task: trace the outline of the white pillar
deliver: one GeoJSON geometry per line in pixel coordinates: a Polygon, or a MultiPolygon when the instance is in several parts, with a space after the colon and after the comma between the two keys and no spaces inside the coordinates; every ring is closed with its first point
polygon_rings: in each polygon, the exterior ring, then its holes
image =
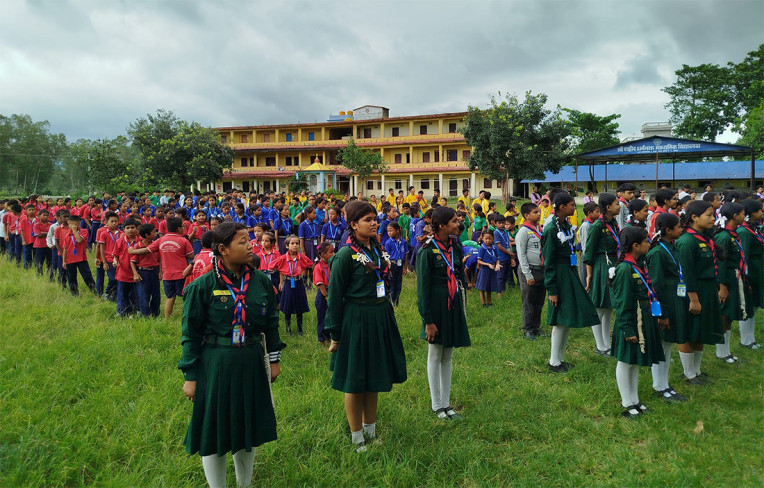
{"type": "Polygon", "coordinates": [[[472,172],[471,175],[471,180],[470,191],[473,198],[477,195],[476,184],[476,177],[474,172],[472,172]]]}
{"type": "Polygon", "coordinates": [[[275,180],[275,193],[279,193],[280,189],[279,179],[277,177],[275,180]]]}
{"type": "Polygon", "coordinates": [[[353,191],[351,195],[351,196],[356,195],[359,193],[358,184],[358,177],[359,176],[355,175],[353,177],[353,191]]]}
{"type": "Polygon", "coordinates": [[[443,185],[443,174],[441,173],[440,172],[438,176],[439,180],[439,190],[442,196],[444,194],[443,185]]]}
{"type": "Polygon", "coordinates": [[[381,184],[382,190],[381,188],[382,195],[388,194],[386,192],[385,182],[385,178],[384,173],[382,173],[380,174],[381,180],[381,184]]]}
{"type": "MultiPolygon", "coordinates": [[[[409,187],[414,186],[414,177],[413,173],[409,175],[409,187]]],[[[406,195],[408,195],[408,187],[406,190],[406,195]]]]}

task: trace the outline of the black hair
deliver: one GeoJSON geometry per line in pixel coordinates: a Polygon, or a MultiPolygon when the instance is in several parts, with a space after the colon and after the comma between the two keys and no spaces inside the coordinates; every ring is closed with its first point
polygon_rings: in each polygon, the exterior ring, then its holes
{"type": "Polygon", "coordinates": [[[274,233],[270,231],[267,231],[263,233],[263,237],[267,237],[270,241],[272,245],[276,244],[276,240],[277,240],[274,233]]]}
{"type": "Polygon", "coordinates": [[[182,219],[178,217],[170,217],[166,219],[167,221],[167,231],[170,232],[176,232],[182,227],[183,223],[182,219]]]}
{"type": "Polygon", "coordinates": [[[214,216],[212,216],[209,220],[210,224],[213,220],[216,220],[221,223],[223,222],[223,220],[220,216],[216,215],[214,216]]]}
{"type": "Polygon", "coordinates": [[[447,224],[456,214],[455,210],[449,207],[445,207],[441,206],[434,209],[432,209],[431,218],[431,225],[434,233],[437,233],[440,227],[447,224]]]}
{"type": "Polygon", "coordinates": [[[484,199],[486,200],[490,200],[491,196],[491,192],[489,191],[484,191],[484,199]]]}
{"type": "Polygon", "coordinates": [[[520,209],[520,214],[524,217],[532,212],[534,208],[538,208],[539,207],[535,204],[530,202],[527,202],[522,205],[520,209]]]}
{"type": "Polygon", "coordinates": [[[713,192],[706,192],[702,197],[702,201],[705,201],[710,203],[713,202],[717,194],[713,192]]]}
{"type": "MultiPolygon", "coordinates": [[[[76,215],[69,214],[67,217],[67,220],[70,221],[74,221],[78,222],[80,221],[80,217],[76,215]]],[[[16,208],[18,206],[14,206],[14,212],[19,211],[20,213],[20,207],[17,211],[16,208]]]]}
{"type": "MultiPolygon", "coordinates": [[[[692,197],[688,195],[686,195],[680,199],[679,202],[680,205],[683,205],[688,202],[692,200],[692,197]]],[[[703,203],[707,203],[709,202],[705,202],[703,203]]]]}
{"type": "Polygon", "coordinates": [[[140,221],[134,218],[130,217],[123,222],[123,228],[130,226],[140,227],[141,223],[140,221]]]}
{"type": "Polygon", "coordinates": [[[665,236],[667,229],[673,229],[680,221],[679,217],[671,213],[665,212],[657,215],[654,223],[655,227],[655,231],[653,236],[652,247],[656,246],[660,242],[662,237],[665,236]]]}
{"type": "Polygon", "coordinates": [[[476,215],[482,218],[485,218],[485,214],[484,213],[481,205],[476,203],[476,204],[473,205],[473,211],[474,209],[476,215]]]}
{"type": "Polygon", "coordinates": [[[752,198],[754,199],[750,199],[744,200],[741,204],[743,205],[746,215],[747,216],[751,215],[764,207],[764,203],[761,199],[757,198],[752,198]]]}
{"type": "Polygon", "coordinates": [[[152,224],[142,224],[138,229],[139,235],[144,238],[148,237],[155,229],[155,226],[152,224]]]}
{"type": "Polygon", "coordinates": [[[552,200],[553,204],[553,208],[556,210],[559,206],[565,205],[575,200],[571,195],[564,191],[558,190],[552,200]]]}
{"type": "Polygon", "coordinates": [[[41,209],[38,214],[38,215],[47,214],[49,215],[49,211],[45,209],[41,209]]]}
{"type": "Polygon", "coordinates": [[[491,218],[492,218],[494,222],[498,223],[501,222],[505,222],[506,220],[504,216],[499,214],[492,214],[488,217],[491,218]]]}
{"type": "Polygon", "coordinates": [[[628,206],[630,214],[634,215],[633,214],[645,208],[648,204],[646,201],[639,199],[635,198],[630,201],[628,206]]]}
{"type": "Polygon", "coordinates": [[[424,218],[428,218],[432,219],[432,215],[435,209],[431,208],[424,213],[423,219],[424,218]]]}
{"type": "MultiPolygon", "coordinates": [[[[620,232],[621,251],[615,266],[616,267],[622,262],[627,254],[632,250],[634,246],[643,242],[649,238],[647,232],[644,228],[638,227],[631,226],[623,228],[620,232]]],[[[611,286],[613,279],[609,277],[607,281],[607,286],[611,286]]]]}
{"type": "Polygon", "coordinates": [[[514,225],[516,222],[516,221],[515,217],[510,215],[511,216],[504,217],[506,223],[514,225]]]}
{"type": "MultiPolygon", "coordinates": [[[[720,215],[726,219],[727,221],[731,221],[734,217],[736,215],[741,212],[744,212],[744,208],[742,204],[735,202],[730,202],[723,205],[720,210],[720,215]]],[[[719,227],[716,233],[718,233],[724,230],[724,226],[719,227]]]]}
{"type": "Polygon", "coordinates": [[[635,191],[636,189],[635,184],[631,183],[626,182],[628,183],[623,183],[619,186],[617,191],[623,192],[626,191],[635,191]]]}
{"type": "MultiPolygon", "coordinates": [[[[357,200],[347,204],[346,209],[347,228],[349,237],[352,243],[357,249],[361,250],[361,245],[356,236],[351,224],[370,214],[376,217],[377,214],[374,206],[367,202],[357,200]]],[[[374,247],[381,257],[385,253],[375,235],[369,238],[369,245],[374,247]]],[[[375,271],[375,264],[367,261],[365,265],[368,271],[375,271]]],[[[389,265],[385,259],[382,265],[386,269],[389,265]]]]}
{"type": "Polygon", "coordinates": [[[662,207],[669,201],[673,198],[676,193],[675,191],[668,189],[663,188],[656,191],[655,195],[655,199],[657,204],[662,207]]]}
{"type": "Polygon", "coordinates": [[[583,211],[585,216],[598,209],[599,209],[599,205],[592,201],[590,201],[583,205],[583,211]]]}
{"type": "Polygon", "coordinates": [[[598,198],[598,203],[600,208],[603,215],[603,217],[605,213],[605,209],[611,205],[617,200],[617,196],[611,193],[601,193],[598,198]]]}
{"type": "Polygon", "coordinates": [[[264,232],[270,231],[271,229],[270,225],[269,224],[264,222],[259,222],[261,223],[258,223],[253,227],[258,228],[256,227],[262,228],[264,232]]]}
{"type": "Polygon", "coordinates": [[[688,204],[682,217],[682,227],[686,229],[690,227],[692,222],[692,217],[701,215],[711,208],[711,204],[705,201],[695,200],[688,204]]]}
{"type": "Polygon", "coordinates": [[[207,249],[211,249],[213,244],[214,238],[214,232],[212,231],[205,231],[202,236],[201,241],[202,248],[207,249]]]}
{"type": "Polygon", "coordinates": [[[319,245],[318,250],[318,254],[321,255],[325,253],[326,251],[330,249],[334,249],[334,245],[333,243],[328,241],[324,241],[319,245]]]}

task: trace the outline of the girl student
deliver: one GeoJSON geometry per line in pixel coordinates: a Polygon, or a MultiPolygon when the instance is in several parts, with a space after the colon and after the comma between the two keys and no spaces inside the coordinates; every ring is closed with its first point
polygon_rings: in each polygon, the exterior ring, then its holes
{"type": "Polygon", "coordinates": [[[250,233],[251,243],[253,247],[253,253],[260,255],[262,251],[262,245],[261,243],[263,234],[265,233],[268,228],[268,224],[258,223],[254,225],[252,233],[250,233]]]}
{"type": "MultiPolygon", "coordinates": [[[[682,360],[687,384],[702,385],[707,377],[700,369],[704,344],[718,344],[724,341],[721,316],[720,301],[726,301],[728,294],[726,285],[719,283],[718,258],[715,246],[708,234],[714,226],[715,218],[713,208],[707,201],[693,201],[688,204],[681,222],[686,231],[676,242],[679,259],[683,272],[689,298],[688,331],[688,341],[693,349],[692,358],[686,357],[682,360]]],[[[680,359],[685,354],[680,352],[680,359]]]]}
{"type": "Polygon", "coordinates": [[[719,280],[728,288],[728,299],[721,304],[721,311],[724,333],[724,343],[716,345],[716,356],[729,364],[737,362],[738,358],[731,353],[730,348],[731,325],[732,321],[742,322],[748,319],[748,313],[754,311],[747,305],[751,298],[747,272],[748,263],[737,230],[744,223],[745,215],[744,207],[740,203],[730,202],[723,205],[720,212],[720,221],[721,227],[712,239],[719,255],[719,280]]]}
{"type": "Polygon", "coordinates": [[[306,206],[302,212],[302,222],[299,224],[298,233],[301,252],[307,256],[312,262],[316,261],[318,253],[318,246],[320,238],[321,226],[316,220],[316,209],[310,206],[306,206]]]}
{"type": "MultiPolygon", "coordinates": [[[[649,211],[648,202],[638,198],[634,198],[628,203],[629,215],[627,221],[626,226],[632,226],[647,229],[648,211],[649,211]]],[[[648,240],[651,240],[648,234],[648,240]]]]}
{"type": "Polygon", "coordinates": [[[406,258],[408,251],[407,243],[401,238],[401,229],[397,222],[389,222],[386,227],[388,238],[383,247],[389,258],[390,264],[391,300],[394,306],[398,307],[402,286],[402,278],[407,273],[406,258]]]}
{"type": "Polygon", "coordinates": [[[750,298],[746,302],[748,319],[739,322],[740,328],[740,344],[744,347],[751,349],[757,349],[761,346],[756,342],[754,333],[755,325],[755,315],[757,308],[764,307],[764,236],[761,225],[763,204],[761,198],[749,198],[741,202],[744,208],[745,214],[744,222],[737,228],[737,232],[747,264],[747,280],[750,287],[750,298]]]}
{"type": "Polygon", "coordinates": [[[304,280],[307,270],[313,266],[313,261],[304,254],[300,253],[300,239],[294,235],[289,235],[285,240],[287,251],[270,264],[270,268],[279,272],[279,281],[278,288],[280,295],[280,311],[285,315],[286,332],[291,335],[291,315],[296,313],[298,335],[303,336],[303,314],[308,312],[309,308],[304,280]]]}
{"type": "Polygon", "coordinates": [[[596,353],[603,356],[608,356],[610,347],[610,330],[613,305],[613,289],[607,286],[610,268],[614,267],[618,259],[621,246],[619,235],[620,231],[616,219],[620,211],[620,203],[615,194],[603,193],[599,195],[600,217],[589,228],[583,259],[587,269],[586,290],[595,306],[599,321],[592,329],[596,345],[596,353]]]}
{"type": "Polygon", "coordinates": [[[281,255],[276,244],[276,240],[275,235],[271,232],[264,232],[260,242],[261,248],[260,256],[261,258],[259,269],[270,276],[277,298],[280,298],[278,291],[280,279],[279,274],[273,267],[273,264],[277,258],[281,255]]]}
{"type": "Polygon", "coordinates": [[[194,222],[190,227],[186,235],[191,242],[193,251],[195,256],[199,254],[203,248],[201,239],[205,232],[210,230],[208,225],[206,222],[206,214],[203,212],[196,212],[194,216],[194,222]]]}
{"type": "Polygon", "coordinates": [[[482,205],[478,204],[473,204],[473,212],[474,216],[473,221],[473,232],[470,240],[477,241],[481,237],[483,229],[487,224],[486,215],[484,214],[482,205]]]}
{"type": "Polygon", "coordinates": [[[345,393],[344,403],[351,434],[351,443],[356,452],[366,451],[365,438],[376,438],[376,425],[378,393],[391,391],[393,383],[403,383],[407,378],[405,354],[389,295],[389,263],[377,239],[376,210],[366,202],[355,200],[345,206],[350,243],[342,247],[332,260],[325,331],[330,337],[332,387],[345,393]]]}
{"type": "Polygon", "coordinates": [[[648,252],[650,244],[647,238],[646,230],[636,227],[628,227],[621,232],[622,250],[611,283],[614,293],[613,299],[616,312],[616,318],[611,345],[612,355],[617,358],[616,378],[624,409],[622,416],[632,419],[644,413],[648,409],[639,401],[638,392],[639,366],[651,366],[665,360],[657,324],[655,318],[661,316],[662,310],[646,268],[639,264],[648,252]]]}
{"type": "Polygon", "coordinates": [[[321,242],[330,242],[334,247],[336,252],[340,246],[340,240],[345,228],[339,220],[339,212],[336,207],[332,207],[327,211],[328,217],[328,222],[323,225],[321,232],[321,242]]]}
{"type": "Polygon", "coordinates": [[[325,320],[327,308],[328,286],[330,279],[330,270],[328,264],[334,253],[334,245],[330,242],[325,241],[320,244],[318,250],[319,259],[314,266],[313,273],[313,281],[317,288],[317,292],[314,304],[316,308],[317,316],[317,337],[318,341],[321,345],[325,344],[327,335],[324,331],[325,327],[325,320]]]}
{"type": "Polygon", "coordinates": [[[678,216],[668,213],[661,213],[654,221],[655,233],[652,242],[652,246],[646,257],[647,270],[649,270],[656,296],[661,305],[662,314],[657,321],[665,360],[652,365],[653,388],[662,399],[669,403],[686,401],[686,397],[679,394],[669,385],[668,380],[671,358],[672,344],[677,343],[683,364],[690,358],[694,358],[692,347],[689,343],[687,324],[687,312],[689,304],[682,266],[674,243],[683,233],[678,216]]]}
{"type": "Polygon", "coordinates": [[[289,207],[282,204],[280,204],[273,215],[274,217],[270,224],[274,231],[278,244],[279,250],[282,255],[287,252],[286,241],[287,236],[291,235],[293,226],[293,222],[289,215],[289,207]]]}
{"type": "Polygon", "coordinates": [[[573,365],[564,361],[564,354],[571,328],[590,327],[600,323],[595,307],[577,276],[577,259],[574,242],[575,232],[566,219],[576,211],[575,199],[566,192],[561,192],[554,196],[554,214],[544,228],[541,241],[544,270],[544,283],[547,290],[550,304],[547,309],[547,323],[552,325],[551,348],[549,368],[552,372],[559,373],[568,371],[573,365]]]}
{"type": "Polygon", "coordinates": [[[225,222],[214,232],[212,270],[193,281],[188,287],[184,299],[184,310],[182,322],[182,357],[178,365],[185,378],[183,393],[193,404],[191,419],[184,443],[189,454],[199,453],[208,484],[212,487],[226,487],[226,452],[232,452],[238,486],[250,486],[256,446],[276,439],[276,423],[269,384],[279,376],[281,351],[285,346],[279,336],[276,302],[270,280],[262,273],[248,266],[253,254],[245,225],[225,222]]]}
{"type": "Polygon", "coordinates": [[[447,207],[436,207],[432,215],[433,239],[429,240],[420,250],[417,262],[417,303],[422,322],[420,337],[428,342],[427,373],[431,396],[431,408],[438,418],[446,420],[454,420],[462,418],[450,405],[453,347],[466,347],[471,345],[466,318],[465,295],[466,278],[464,271],[462,249],[461,244],[457,237],[459,233],[459,223],[454,210],[447,207]]]}
{"type": "Polygon", "coordinates": [[[480,292],[480,300],[483,307],[488,307],[492,306],[491,293],[496,291],[498,298],[502,297],[497,276],[499,270],[501,266],[498,255],[499,251],[493,243],[493,234],[486,228],[482,233],[481,239],[482,241],[478,253],[478,261],[479,269],[476,283],[476,287],[480,292]]]}

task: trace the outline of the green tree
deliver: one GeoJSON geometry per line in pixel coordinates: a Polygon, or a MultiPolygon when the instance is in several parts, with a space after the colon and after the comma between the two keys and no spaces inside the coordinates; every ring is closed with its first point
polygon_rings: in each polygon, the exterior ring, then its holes
{"type": "MultiPolygon", "coordinates": [[[[603,116],[599,116],[593,113],[583,112],[578,110],[565,108],[570,126],[571,134],[570,143],[571,141],[570,154],[577,154],[611,146],[619,144],[619,126],[617,119],[621,117],[620,113],[603,116]]],[[[593,171],[593,164],[589,161],[589,179],[591,188],[596,188],[593,171]]]]}
{"type": "Polygon", "coordinates": [[[362,182],[373,173],[381,174],[386,170],[388,165],[379,152],[362,149],[355,144],[353,139],[350,139],[345,148],[340,149],[337,155],[337,160],[344,166],[356,174],[362,182]]]}
{"type": "Polygon", "coordinates": [[[752,148],[757,156],[757,159],[764,158],[764,99],[760,105],[749,112],[744,126],[742,130],[742,136],[738,142],[741,144],[746,145],[752,148]]]}
{"type": "Polygon", "coordinates": [[[568,150],[569,146],[570,126],[563,118],[558,107],[555,111],[544,108],[548,97],[544,94],[534,95],[527,91],[524,100],[519,100],[516,95],[506,95],[504,100],[499,102],[493,95],[490,100],[490,107],[484,110],[474,106],[469,106],[464,126],[461,130],[467,142],[473,149],[469,159],[469,167],[492,179],[502,181],[502,197],[505,204],[509,195],[509,180],[536,179],[543,178],[545,171],[559,172],[560,168],[569,160],[568,150]]]}
{"type": "Polygon", "coordinates": [[[304,173],[300,173],[298,170],[293,177],[286,182],[287,187],[289,192],[294,192],[298,193],[304,190],[307,191],[309,186],[307,178],[304,173]]]}
{"type": "Polygon", "coordinates": [[[755,51],[749,52],[745,59],[740,63],[736,64],[732,63],[727,64],[732,73],[735,92],[735,100],[738,110],[738,116],[734,121],[735,129],[740,131],[745,124],[745,120],[751,113],[755,109],[760,106],[764,99],[764,43],[755,51]]]}

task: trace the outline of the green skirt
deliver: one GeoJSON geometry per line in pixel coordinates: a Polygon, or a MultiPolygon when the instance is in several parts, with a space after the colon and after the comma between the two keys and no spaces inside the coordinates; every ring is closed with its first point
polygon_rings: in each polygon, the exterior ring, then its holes
{"type": "Polygon", "coordinates": [[[688,313],[688,338],[690,343],[707,344],[712,345],[724,342],[722,320],[720,304],[718,298],[718,286],[714,280],[698,280],[698,289],[697,291],[698,299],[701,305],[701,314],[696,314],[688,313]]]}
{"type": "Polygon", "coordinates": [[[387,299],[381,303],[373,304],[344,301],[342,332],[337,351],[331,357],[330,368],[333,372],[332,381],[332,388],[346,393],[387,392],[391,390],[394,383],[402,383],[406,381],[407,375],[405,354],[391,302],[387,299]]]}
{"type": "Polygon", "coordinates": [[[198,453],[202,456],[215,454],[221,456],[228,452],[234,453],[242,449],[248,452],[254,447],[277,439],[276,422],[265,366],[263,361],[264,353],[261,343],[253,343],[249,346],[240,348],[225,346],[206,345],[202,348],[200,373],[197,382],[191,421],[185,437],[186,450],[190,454],[198,453]]]}
{"type": "Polygon", "coordinates": [[[659,330],[659,334],[664,341],[677,344],[682,344],[690,342],[688,330],[688,319],[689,299],[686,297],[681,297],[677,296],[676,292],[679,279],[667,279],[655,287],[661,304],[664,319],[666,317],[669,321],[669,328],[664,330],[659,330]]]}
{"type": "Polygon", "coordinates": [[[729,270],[733,274],[733,278],[727,284],[729,295],[728,299],[720,305],[722,317],[726,317],[731,321],[745,320],[748,317],[749,309],[753,309],[747,304],[751,300],[750,287],[747,283],[742,283],[736,278],[737,270],[729,270]],[[744,318],[743,300],[745,302],[745,306],[746,317],[744,318]],[[741,288],[745,296],[741,300],[741,288]]]}
{"type": "Polygon", "coordinates": [[[556,267],[556,279],[559,284],[558,307],[552,306],[551,302],[547,304],[547,324],[564,326],[574,328],[591,327],[600,323],[596,310],[590,298],[577,275],[577,268],[570,266],[561,266],[556,267]]]}
{"type": "Polygon", "coordinates": [[[748,314],[751,317],[757,307],[764,307],[764,263],[759,255],[758,263],[754,255],[749,263],[749,273],[747,277],[747,281],[750,286],[750,303],[746,304],[749,309],[748,314]]]}
{"type": "Polygon", "coordinates": [[[592,275],[591,286],[589,294],[592,302],[596,308],[610,309],[614,308],[614,304],[612,287],[607,286],[607,282],[609,273],[609,268],[616,265],[616,259],[611,258],[611,264],[607,264],[606,254],[598,255],[592,268],[592,275]]]}
{"type": "MultiPolygon", "coordinates": [[[[452,309],[448,310],[447,286],[435,286],[433,289],[433,299],[431,309],[435,325],[438,329],[438,335],[435,336],[434,344],[439,344],[446,348],[461,347],[466,347],[471,345],[467,324],[464,305],[465,299],[463,290],[455,296],[452,309]]],[[[420,334],[420,338],[426,340],[425,325],[423,322],[420,334]]]]}
{"type": "Polygon", "coordinates": [[[639,300],[638,305],[640,308],[642,316],[642,330],[644,341],[645,352],[642,353],[639,341],[636,343],[626,342],[626,336],[621,327],[615,327],[613,331],[611,342],[611,355],[617,358],[621,362],[643,366],[650,366],[665,360],[661,342],[661,338],[655,317],[652,316],[650,310],[650,302],[647,300],[639,300]]]}

